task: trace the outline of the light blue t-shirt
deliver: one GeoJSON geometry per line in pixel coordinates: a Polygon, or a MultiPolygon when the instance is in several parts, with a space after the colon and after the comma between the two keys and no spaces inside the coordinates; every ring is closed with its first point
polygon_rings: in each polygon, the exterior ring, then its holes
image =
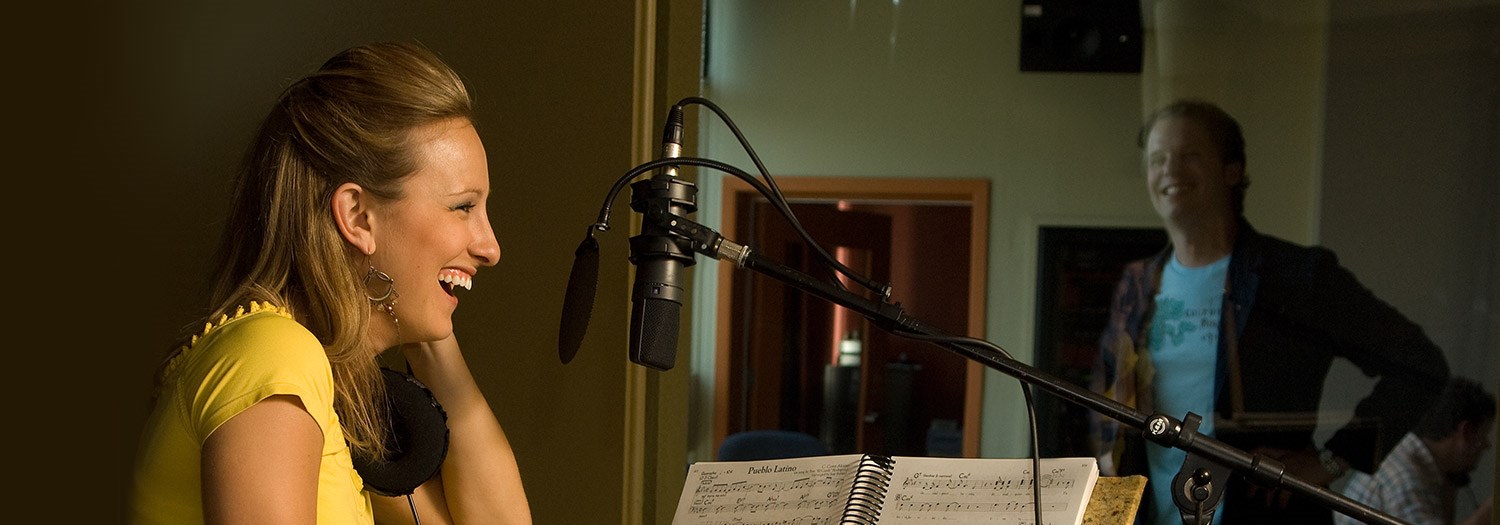
{"type": "MultiPolygon", "coordinates": [[[[1156,411],[1181,420],[1189,411],[1203,417],[1199,430],[1201,434],[1212,436],[1220,317],[1229,262],[1228,256],[1202,267],[1185,267],[1173,256],[1163,270],[1159,294],[1155,298],[1155,311],[1150,329],[1149,354],[1155,371],[1153,382],[1156,411]]],[[[1181,525],[1182,519],[1170,493],[1171,482],[1181,468],[1186,455],[1183,450],[1146,443],[1154,511],[1148,522],[1157,525],[1181,525]]],[[[1222,500],[1213,522],[1221,522],[1222,500]]]]}

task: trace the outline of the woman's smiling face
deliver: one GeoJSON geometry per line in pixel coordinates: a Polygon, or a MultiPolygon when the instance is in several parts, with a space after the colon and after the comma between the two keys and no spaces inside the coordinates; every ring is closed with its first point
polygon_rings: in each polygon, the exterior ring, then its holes
{"type": "MultiPolygon", "coordinates": [[[[376,248],[370,260],[374,267],[389,274],[400,297],[394,309],[399,322],[399,343],[430,341],[445,338],[453,332],[451,316],[458,304],[455,289],[469,289],[479,268],[496,264],[501,253],[488,217],[486,204],[490,189],[485,149],[474,127],[465,119],[450,119],[412,130],[419,169],[402,181],[402,197],[381,203],[372,218],[376,248]]],[[[380,323],[385,314],[376,311],[373,322],[380,323]]]]}

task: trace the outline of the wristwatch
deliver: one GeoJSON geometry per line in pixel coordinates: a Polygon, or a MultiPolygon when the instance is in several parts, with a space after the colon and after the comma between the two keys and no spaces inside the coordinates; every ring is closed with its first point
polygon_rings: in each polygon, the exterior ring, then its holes
{"type": "Polygon", "coordinates": [[[1331,450],[1324,449],[1319,452],[1319,460],[1323,469],[1335,479],[1342,477],[1348,470],[1347,465],[1336,458],[1331,450]]]}

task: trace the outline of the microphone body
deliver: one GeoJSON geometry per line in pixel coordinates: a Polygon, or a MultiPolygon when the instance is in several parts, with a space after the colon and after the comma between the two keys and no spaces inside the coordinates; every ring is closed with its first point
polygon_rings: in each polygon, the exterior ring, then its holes
{"type": "Polygon", "coordinates": [[[630,238],[631,255],[629,259],[637,268],[632,294],[629,358],[634,363],[665,372],[674,367],[681,311],[686,293],[681,281],[684,268],[696,263],[688,240],[673,234],[655,222],[664,213],[682,216],[695,211],[696,185],[668,176],[659,176],[632,184],[632,208],[644,214],[641,234],[630,238]]]}
{"type": "MultiPolygon", "coordinates": [[[[686,292],[681,283],[682,269],[695,263],[690,241],[669,231],[660,221],[668,214],[684,217],[696,210],[696,185],[678,179],[676,166],[668,166],[651,178],[631,183],[632,193],[631,208],[644,216],[641,233],[630,239],[630,262],[637,266],[632,294],[629,357],[632,362],[665,372],[675,365],[678,329],[686,292]]],[[[683,114],[680,106],[672,106],[663,133],[662,158],[679,158],[682,152],[683,114]]]]}

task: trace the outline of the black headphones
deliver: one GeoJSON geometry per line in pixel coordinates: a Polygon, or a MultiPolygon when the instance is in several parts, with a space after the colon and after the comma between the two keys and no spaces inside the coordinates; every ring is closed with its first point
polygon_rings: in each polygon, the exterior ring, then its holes
{"type": "Polygon", "coordinates": [[[385,381],[391,419],[390,433],[386,436],[386,444],[391,453],[385,462],[377,462],[357,454],[353,457],[353,463],[367,490],[383,496],[401,496],[413,494],[416,488],[437,473],[446,455],[449,436],[445,412],[430,390],[413,376],[386,368],[381,368],[385,381]]]}

